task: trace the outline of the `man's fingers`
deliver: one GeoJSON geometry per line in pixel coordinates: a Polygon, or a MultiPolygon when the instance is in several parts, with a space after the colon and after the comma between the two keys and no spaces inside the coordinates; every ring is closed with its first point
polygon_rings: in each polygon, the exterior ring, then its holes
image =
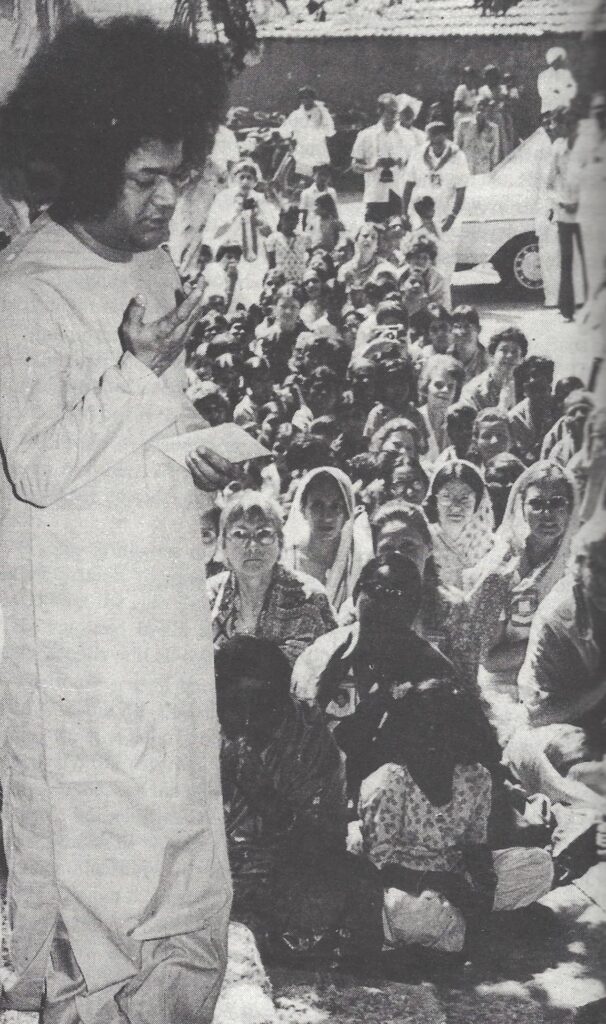
{"type": "Polygon", "coordinates": [[[131,300],[126,308],[123,319],[123,323],[126,322],[130,324],[142,327],[146,309],[146,301],[145,296],[138,294],[131,300]]]}
{"type": "Polygon", "coordinates": [[[239,471],[237,466],[213,452],[203,447],[199,447],[186,457],[186,463],[197,485],[204,490],[217,490],[222,489],[237,475],[239,471]]]}
{"type": "Polygon", "coordinates": [[[201,464],[207,465],[214,471],[223,475],[233,476],[237,469],[236,465],[213,451],[203,446],[200,446],[189,455],[194,458],[201,464]]]}
{"type": "Polygon", "coordinates": [[[181,304],[159,321],[166,334],[170,333],[181,328],[193,315],[200,315],[203,302],[203,290],[196,286],[184,300],[181,304]]]}

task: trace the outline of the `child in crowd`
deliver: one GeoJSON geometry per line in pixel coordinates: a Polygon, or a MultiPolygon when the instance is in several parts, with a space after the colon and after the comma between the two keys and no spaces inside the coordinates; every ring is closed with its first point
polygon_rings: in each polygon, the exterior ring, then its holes
{"type": "Polygon", "coordinates": [[[316,212],[316,201],[321,196],[330,196],[333,200],[338,220],[337,197],[336,190],[330,185],[331,175],[330,165],[314,165],[313,172],[313,182],[301,192],[300,204],[301,214],[301,229],[305,230],[309,221],[316,212]]]}
{"type": "Polygon", "coordinates": [[[277,230],[268,237],[265,243],[268,265],[272,269],[276,269],[284,275],[284,280],[300,284],[304,276],[306,264],[306,248],[305,237],[296,232],[300,212],[297,206],[291,205],[282,210],[278,222],[277,230]]]}
{"type": "Polygon", "coordinates": [[[308,220],[306,233],[307,245],[309,250],[321,249],[329,253],[333,251],[336,245],[343,227],[338,217],[337,208],[333,198],[328,192],[317,196],[315,201],[313,214],[308,220]]]}

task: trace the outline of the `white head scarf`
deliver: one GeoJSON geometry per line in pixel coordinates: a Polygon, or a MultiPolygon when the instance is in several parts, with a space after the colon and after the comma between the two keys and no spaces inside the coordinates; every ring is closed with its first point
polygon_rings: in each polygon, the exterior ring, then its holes
{"type": "Polygon", "coordinates": [[[337,611],[352,594],[361,569],[373,555],[372,538],[366,513],[362,511],[356,514],[353,487],[349,477],[341,470],[331,467],[320,467],[310,471],[300,480],[295,492],[284,530],[284,544],[281,562],[288,568],[299,570],[300,552],[309,541],[309,525],[303,511],[306,492],[311,481],[319,475],[326,475],[336,482],[342,496],[346,510],[346,521],[342,531],[339,546],[332,566],[328,571],[325,585],[329,599],[337,611]]]}
{"type": "Polygon", "coordinates": [[[566,572],[570,557],[570,551],[572,540],[579,527],[579,509],[578,492],[574,478],[568,470],[549,460],[542,460],[527,468],[514,483],[511,490],[502,523],[496,533],[494,552],[485,560],[483,576],[494,570],[501,564],[512,557],[520,558],[524,553],[530,530],[524,515],[524,500],[527,489],[545,477],[562,477],[572,495],[572,508],[568,525],[561,539],[557,550],[547,564],[538,568],[533,575],[535,587],[540,588],[542,598],[550,591],[555,584],[566,572]]]}
{"type": "MultiPolygon", "coordinates": [[[[464,579],[466,571],[472,569],[492,550],[494,539],[494,516],[490,496],[478,467],[468,461],[459,459],[453,461],[472,470],[477,476],[482,488],[482,495],[477,508],[469,521],[454,542],[450,542],[443,532],[438,520],[431,527],[434,540],[434,557],[439,569],[441,565],[443,581],[448,582],[448,562],[457,563],[459,571],[463,571],[464,579]]],[[[447,463],[436,468],[430,480],[429,495],[434,495],[434,482],[437,476],[447,463]]]]}

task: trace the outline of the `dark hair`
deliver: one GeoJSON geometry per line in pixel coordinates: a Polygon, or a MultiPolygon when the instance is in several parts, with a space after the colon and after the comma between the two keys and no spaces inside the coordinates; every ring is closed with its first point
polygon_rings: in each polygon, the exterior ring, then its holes
{"type": "Polygon", "coordinates": [[[233,255],[236,259],[240,259],[242,255],[242,248],[239,244],[232,243],[220,245],[216,252],[215,261],[218,262],[226,255],[233,255]]]}
{"type": "Polygon", "coordinates": [[[422,234],[413,237],[404,250],[404,256],[407,261],[412,257],[422,255],[427,255],[434,263],[438,254],[438,247],[436,241],[428,235],[422,234]]]}
{"type": "Polygon", "coordinates": [[[528,341],[524,333],[516,327],[511,326],[498,332],[491,337],[488,346],[488,352],[493,357],[500,343],[515,343],[519,348],[524,359],[528,351],[528,341]]]}
{"type": "Polygon", "coordinates": [[[384,324],[387,318],[394,318],[397,323],[406,327],[408,322],[408,317],[406,311],[399,302],[383,300],[377,307],[375,315],[377,325],[384,324]]]}
{"type": "Polygon", "coordinates": [[[380,531],[387,523],[398,522],[409,527],[417,533],[430,550],[433,545],[432,538],[426,518],[421,508],[401,499],[393,499],[380,506],[372,516],[370,521],[370,525],[373,538],[373,546],[376,546],[380,531]]]}
{"type": "Polygon", "coordinates": [[[447,430],[450,437],[450,429],[466,421],[472,426],[477,416],[477,411],[474,407],[463,402],[460,402],[450,407],[447,414],[447,430]]]}
{"type": "Polygon", "coordinates": [[[315,198],[315,207],[317,211],[335,218],[338,216],[337,209],[334,199],[330,193],[322,193],[315,198]]]}
{"type": "Polygon", "coordinates": [[[384,469],[386,462],[386,453],[380,453],[377,455],[366,452],[362,452],[353,456],[348,462],[348,466],[347,471],[350,479],[355,482],[359,481],[365,487],[374,481],[382,478],[384,469]]]}
{"type": "Polygon", "coordinates": [[[269,362],[263,357],[252,356],[244,361],[241,368],[244,382],[247,385],[259,376],[271,378],[271,368],[269,362]]]}
{"type": "Polygon", "coordinates": [[[437,495],[447,484],[454,481],[463,483],[471,488],[475,496],[475,510],[477,511],[485,491],[485,486],[481,474],[472,464],[457,459],[442,465],[432,478],[428,495],[424,504],[425,513],[429,522],[436,522],[438,518],[437,507],[437,495]]]}
{"type": "Polygon", "coordinates": [[[26,173],[33,162],[49,165],[54,182],[54,194],[48,196],[66,217],[104,216],[115,206],[123,186],[124,165],[129,156],[146,141],[183,142],[185,162],[202,166],[226,103],[227,77],[219,46],[198,43],[181,29],[161,27],[148,17],[118,17],[101,24],[80,16],[59,30],[54,39],[38,49],[3,108],[0,153],[26,173]]]}
{"type": "MultiPolygon", "coordinates": [[[[479,763],[495,770],[498,762],[497,749],[493,733],[475,696],[458,689],[452,677],[446,676],[421,680],[414,684],[402,698],[399,719],[401,723],[401,754],[399,758],[395,749],[389,752],[397,763],[407,764],[407,751],[425,751],[432,746],[447,754],[458,766],[479,763]]],[[[431,761],[426,768],[430,779],[434,773],[431,761]]]]}
{"type": "Polygon", "coordinates": [[[510,453],[500,453],[489,461],[485,467],[485,481],[487,485],[495,483],[506,484],[512,485],[525,469],[524,463],[516,456],[510,453]]]}
{"type": "Polygon", "coordinates": [[[524,384],[531,375],[543,377],[551,383],[553,379],[554,369],[554,361],[541,356],[533,355],[527,358],[518,366],[514,372],[520,384],[524,384]]]}
{"type": "Polygon", "coordinates": [[[554,386],[553,391],[554,403],[558,410],[562,410],[566,399],[571,393],[577,390],[585,390],[585,385],[579,377],[573,376],[568,376],[557,380],[554,386]]]}
{"type": "Polygon", "coordinates": [[[334,460],[329,443],[323,438],[312,435],[294,436],[285,454],[285,465],[287,472],[292,473],[296,471],[307,471],[333,464],[334,460]]]}
{"type": "Polygon", "coordinates": [[[473,306],[464,304],[460,304],[452,311],[452,322],[462,320],[474,327],[479,331],[480,329],[480,318],[477,308],[473,306]]]}
{"type": "Polygon", "coordinates": [[[485,482],[490,495],[496,528],[501,525],[507,505],[508,498],[513,484],[525,469],[524,465],[518,457],[509,453],[501,453],[489,461],[485,467],[485,482]]]}
{"type": "Polygon", "coordinates": [[[417,311],[409,316],[409,329],[411,333],[418,337],[426,338],[428,332],[430,319],[426,307],[417,311]]]}
{"type": "Polygon", "coordinates": [[[457,403],[449,408],[446,419],[448,437],[453,445],[458,458],[467,458],[468,449],[471,444],[473,427],[478,410],[462,401],[457,403]]]}
{"type": "Polygon", "coordinates": [[[318,368],[322,366],[338,374],[342,375],[344,359],[343,347],[334,339],[323,336],[317,336],[312,339],[304,349],[302,366],[304,366],[309,370],[311,366],[318,368]]]}
{"type": "Polygon", "coordinates": [[[291,204],[282,209],[279,216],[276,230],[281,231],[284,225],[285,221],[295,219],[295,225],[298,220],[300,212],[299,208],[295,205],[291,204]]]}
{"type": "Polygon", "coordinates": [[[415,201],[414,208],[419,217],[423,216],[426,211],[428,214],[431,208],[435,213],[435,201],[433,197],[429,195],[424,195],[415,201]]]}
{"type": "Polygon", "coordinates": [[[338,377],[335,371],[330,367],[326,365],[318,365],[309,374],[304,384],[307,391],[309,391],[313,385],[318,384],[328,385],[337,388],[339,383],[338,377]]]}
{"type": "Polygon", "coordinates": [[[286,698],[290,692],[291,667],[287,657],[276,643],[267,639],[248,635],[241,634],[230,637],[215,653],[215,678],[218,691],[234,686],[244,677],[254,677],[266,681],[286,698]]]}
{"type": "Polygon", "coordinates": [[[452,323],[452,317],[450,311],[439,303],[433,302],[428,304],[427,308],[428,320],[428,331],[431,326],[432,322],[438,322],[450,324],[452,323]]]}
{"type": "Polygon", "coordinates": [[[377,364],[375,389],[377,401],[385,403],[387,395],[387,388],[395,376],[402,379],[402,386],[407,388],[410,402],[416,403],[417,391],[417,382],[415,369],[412,361],[409,357],[402,359],[384,359],[377,364]]]}
{"type": "Polygon", "coordinates": [[[199,248],[198,255],[198,261],[199,263],[204,259],[207,263],[212,261],[213,257],[212,250],[210,246],[204,243],[202,243],[199,248]]]}
{"type": "Polygon", "coordinates": [[[372,592],[373,588],[378,585],[388,586],[388,581],[394,584],[393,589],[397,589],[400,593],[400,598],[403,604],[403,621],[413,622],[420,608],[422,593],[422,579],[417,565],[409,558],[399,552],[387,552],[369,560],[362,569],[353,591],[353,598],[356,602],[361,593],[372,592]]]}

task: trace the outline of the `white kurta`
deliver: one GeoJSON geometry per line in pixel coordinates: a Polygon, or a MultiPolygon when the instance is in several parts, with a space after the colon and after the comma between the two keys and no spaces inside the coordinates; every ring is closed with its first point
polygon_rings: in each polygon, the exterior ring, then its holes
{"type": "Polygon", "coordinates": [[[386,183],[381,181],[381,167],[364,173],[364,204],[389,202],[389,192],[394,192],[401,198],[406,178],[406,166],[417,145],[413,131],[397,124],[388,132],[381,121],[360,131],[356,137],[352,150],[352,160],[359,161],[363,164],[374,167],[379,159],[388,158],[402,162],[400,166],[391,168],[392,182],[386,183]]]}
{"type": "MultiPolygon", "coordinates": [[[[423,149],[417,149],[410,160],[406,170],[406,181],[414,183],[410,206],[411,211],[416,201],[424,196],[432,196],[436,208],[435,223],[439,226],[446,217],[451,214],[455,201],[457,190],[469,186],[470,172],[464,153],[449,142],[446,156],[436,159],[428,143],[423,149]]],[[[437,268],[442,275],[448,289],[455,270],[458,246],[462,224],[461,211],[449,231],[441,234],[437,268]]]]}
{"type": "Polygon", "coordinates": [[[281,138],[294,140],[295,146],[294,154],[297,173],[306,176],[311,176],[314,167],[330,163],[330,156],[326,140],[335,134],[334,122],[329,112],[323,103],[316,101],[308,111],[302,105],[294,110],[285,120],[279,128],[281,138]]]}
{"type": "Polygon", "coordinates": [[[4,831],[10,870],[10,909],[13,917],[15,966],[35,994],[59,912],[91,998],[101,1004],[139,971],[146,941],[226,924],[230,895],[222,816],[212,649],[195,490],[189,473],[156,449],[153,440],[202,423],[183,393],[183,367],[176,364],[160,379],[121,349],[117,331],[129,300],[138,292],[148,296],[146,319],[155,319],[173,306],[177,279],[168,256],[160,249],[119,263],[99,256],[44,216],[4,256],[0,277],[0,433],[7,467],[2,479],[0,599],[5,609],[6,645],[2,666],[4,831]]]}

